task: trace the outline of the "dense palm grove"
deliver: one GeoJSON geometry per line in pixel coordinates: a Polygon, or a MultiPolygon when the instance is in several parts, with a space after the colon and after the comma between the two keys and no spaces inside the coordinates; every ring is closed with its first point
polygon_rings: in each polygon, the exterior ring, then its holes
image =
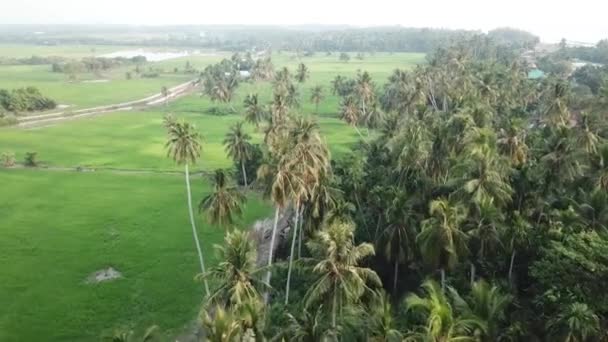
{"type": "MultiPolygon", "coordinates": [[[[271,104],[262,103],[257,94],[250,94],[245,101],[244,119],[265,135],[261,146],[253,145],[241,122],[232,128],[225,140],[227,154],[235,160],[235,179],[243,188],[232,186],[223,171],[216,172],[214,192],[201,201],[200,210],[227,230],[224,245],[216,247],[220,263],[207,272],[200,257],[203,273],[196,278],[210,282],[201,317],[205,338],[211,341],[322,340],[365,341],[597,341],[606,339],[608,300],[604,287],[608,282],[608,152],[606,118],[608,81],[604,80],[597,94],[583,102],[571,95],[571,80],[551,76],[540,81],[527,79],[527,66],[513,53],[485,39],[472,38],[435,51],[424,64],[411,71],[395,70],[383,87],[376,84],[365,70],[352,79],[339,76],[331,83],[331,91],[343,98],[337,113],[359,133],[360,141],[350,154],[332,159],[314,118],[299,114],[298,85],[307,81],[309,71],[303,63],[295,70],[274,70],[269,58],[257,60],[253,66],[254,81],[272,80],[274,91],[271,104]],[[261,268],[257,262],[259,249],[245,227],[235,227],[233,217],[239,215],[247,189],[260,189],[275,205],[270,247],[261,268]],[[291,229],[283,240],[277,233],[278,221],[287,216],[291,229]]],[[[229,106],[238,81],[236,77],[240,56],[207,69],[203,75],[204,94],[229,106]]],[[[198,136],[191,125],[168,117],[170,156],[187,166],[199,156],[198,136]]],[[[316,105],[323,100],[323,87],[315,87],[310,101],[316,105]]]]}

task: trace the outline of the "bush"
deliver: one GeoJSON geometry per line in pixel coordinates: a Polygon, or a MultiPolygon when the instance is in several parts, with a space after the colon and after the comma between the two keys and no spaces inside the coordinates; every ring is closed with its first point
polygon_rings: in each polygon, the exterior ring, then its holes
{"type": "Polygon", "coordinates": [[[53,109],[56,107],[56,102],[48,97],[43,96],[37,88],[33,87],[14,89],[10,91],[4,89],[0,89],[0,109],[3,109],[7,111],[16,112],[33,111],[53,109]]]}
{"type": "Polygon", "coordinates": [[[0,113],[0,127],[5,126],[13,125],[18,123],[18,121],[15,115],[10,113],[0,113]]]}
{"type": "Polygon", "coordinates": [[[146,72],[141,75],[141,77],[146,78],[156,78],[160,76],[158,72],[146,72]]]}
{"type": "Polygon", "coordinates": [[[15,165],[15,154],[12,152],[4,152],[1,157],[3,167],[11,167],[15,165]]]}
{"type": "Polygon", "coordinates": [[[24,165],[27,167],[34,167],[38,166],[37,153],[38,152],[26,152],[25,158],[24,161],[24,165]]]}

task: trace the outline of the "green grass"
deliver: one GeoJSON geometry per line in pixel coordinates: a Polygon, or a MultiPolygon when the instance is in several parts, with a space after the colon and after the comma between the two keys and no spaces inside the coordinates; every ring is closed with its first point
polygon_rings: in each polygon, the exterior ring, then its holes
{"type": "MultiPolygon", "coordinates": [[[[168,175],[122,175],[103,173],[74,173],[26,170],[0,170],[2,193],[0,197],[0,264],[0,304],[0,341],[97,341],[103,332],[119,326],[130,326],[139,329],[158,323],[170,336],[196,316],[202,293],[201,285],[192,279],[199,269],[187,214],[183,177],[168,175]],[[112,282],[93,285],[84,283],[85,278],[92,272],[112,265],[124,274],[124,278],[112,282]]],[[[224,233],[221,229],[209,226],[199,221],[199,233],[209,265],[214,262],[211,244],[221,242],[224,233]]],[[[269,208],[257,198],[249,198],[244,215],[242,226],[269,215],[269,208]]],[[[193,181],[193,197],[198,201],[209,189],[207,183],[195,177],[193,181]]]]}
{"type": "Polygon", "coordinates": [[[96,76],[92,74],[81,74],[76,82],[69,81],[67,74],[51,72],[51,65],[9,65],[0,67],[0,89],[11,89],[30,86],[34,86],[40,89],[43,94],[55,100],[58,104],[69,105],[71,109],[82,108],[119,103],[142,98],[159,92],[162,86],[171,86],[188,81],[193,78],[191,75],[166,73],[157,78],[135,78],[127,81],[125,73],[129,68],[123,67],[96,76]],[[94,79],[105,79],[109,82],[95,83],[86,82],[94,79]]]}
{"type": "MultiPolygon", "coordinates": [[[[172,170],[177,168],[172,161],[168,159],[164,148],[165,140],[165,132],[162,126],[162,112],[122,112],[75,120],[44,128],[25,130],[18,130],[10,128],[0,129],[0,152],[9,151],[15,152],[20,161],[28,151],[38,151],[39,159],[44,165],[62,167],[82,166],[100,168],[114,168],[172,170]]],[[[226,156],[222,142],[230,126],[242,118],[237,115],[217,116],[193,112],[178,112],[178,116],[196,124],[204,138],[203,153],[200,161],[193,169],[210,170],[229,167],[233,164],[226,156]]],[[[321,129],[331,149],[335,152],[343,151],[356,141],[356,132],[335,118],[319,118],[321,129]]],[[[255,141],[261,143],[262,133],[255,132],[253,127],[247,126],[255,141]]],[[[186,100],[194,102],[203,101],[195,97],[186,100]]]]}

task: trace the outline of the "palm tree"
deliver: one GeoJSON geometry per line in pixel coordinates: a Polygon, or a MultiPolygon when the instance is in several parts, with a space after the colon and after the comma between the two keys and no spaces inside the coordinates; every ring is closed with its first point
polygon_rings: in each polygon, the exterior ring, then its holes
{"type": "Polygon", "coordinates": [[[244,186],[247,187],[248,185],[245,163],[251,158],[252,150],[252,146],[250,142],[251,138],[243,129],[243,122],[238,122],[233,126],[231,127],[223,142],[227,153],[234,161],[240,163],[243,176],[244,186]]]}
{"type": "Polygon", "coordinates": [[[210,342],[228,342],[239,341],[242,335],[241,328],[238,321],[234,318],[232,313],[228,312],[220,306],[217,306],[211,310],[205,311],[201,314],[201,320],[205,333],[205,341],[210,342]]]}
{"type": "Polygon", "coordinates": [[[356,82],[356,86],[355,90],[360,102],[362,117],[366,119],[368,114],[367,112],[368,106],[374,99],[374,84],[368,72],[364,71],[363,73],[358,73],[356,82]]]}
{"type": "Polygon", "coordinates": [[[259,102],[257,94],[248,94],[244,101],[245,111],[245,120],[259,128],[259,123],[265,118],[266,114],[263,106],[259,102]]]}
{"type": "Polygon", "coordinates": [[[313,192],[320,189],[321,180],[329,171],[329,151],[322,141],[318,131],[318,123],[304,118],[296,118],[290,136],[295,141],[295,145],[291,150],[289,156],[289,166],[301,181],[298,186],[293,188],[292,197],[295,208],[295,220],[292,238],[286,287],[285,303],[288,304],[292,266],[294,255],[296,238],[298,237],[299,221],[302,203],[312,198],[313,192]]]}
{"type": "MultiPolygon", "coordinates": [[[[266,276],[265,283],[270,284],[272,274],[271,269],[276,236],[280,212],[286,207],[295,190],[300,188],[301,181],[293,171],[290,166],[286,157],[286,151],[276,153],[275,158],[270,163],[262,164],[258,170],[258,179],[263,182],[267,183],[269,191],[268,192],[275,206],[275,210],[274,221],[269,250],[268,261],[268,270],[266,276]]],[[[283,149],[287,148],[283,142],[279,142],[276,146],[283,149]]],[[[264,295],[264,302],[268,304],[268,291],[264,295]]]]}
{"type": "MultiPolygon", "coordinates": [[[[195,126],[189,123],[181,121],[182,122],[175,122],[167,127],[168,133],[168,140],[165,146],[168,150],[166,155],[170,157],[179,165],[183,164],[185,168],[185,176],[189,213],[192,231],[200,262],[201,272],[205,274],[205,268],[203,255],[199,241],[194,219],[192,204],[192,199],[190,187],[189,172],[189,163],[195,164],[201,153],[201,136],[196,130],[195,126]]],[[[208,297],[210,293],[207,281],[204,281],[204,285],[208,297]]]]}
{"type": "Polygon", "coordinates": [[[213,278],[219,286],[208,299],[209,302],[213,302],[227,308],[234,308],[244,304],[261,299],[258,289],[264,285],[255,277],[259,270],[256,266],[257,252],[248,232],[244,231],[234,230],[226,235],[223,245],[215,245],[217,256],[220,262],[207,273],[198,275],[197,278],[202,279],[213,278]]]}
{"type": "Polygon", "coordinates": [[[416,294],[409,294],[406,298],[405,302],[408,311],[420,313],[426,317],[426,324],[422,328],[420,333],[412,334],[414,338],[406,339],[407,340],[416,340],[415,337],[419,337],[424,341],[447,342],[468,341],[473,342],[478,340],[474,336],[474,332],[477,330],[485,331],[485,325],[481,320],[474,318],[462,318],[458,316],[445,293],[435,281],[427,280],[421,285],[425,297],[421,297],[416,294]]]}
{"type": "Polygon", "coordinates": [[[386,292],[379,290],[374,293],[373,300],[370,308],[367,312],[367,317],[369,336],[368,341],[373,342],[393,342],[402,341],[402,334],[395,327],[395,321],[393,317],[393,312],[390,299],[386,292]]]}
{"type": "Polygon", "coordinates": [[[467,236],[460,228],[461,223],[466,216],[462,207],[458,205],[452,205],[446,198],[435,200],[430,203],[430,212],[431,218],[423,221],[422,230],[416,237],[416,241],[419,245],[420,251],[424,259],[429,265],[440,269],[442,288],[445,289],[445,270],[453,268],[458,261],[459,257],[467,252],[466,240],[467,236]]]}
{"type": "Polygon", "coordinates": [[[323,88],[320,86],[315,86],[312,90],[311,96],[311,100],[315,105],[315,112],[318,116],[319,111],[318,110],[319,104],[324,98],[323,92],[323,88]]]}
{"type": "Polygon", "coordinates": [[[566,342],[582,342],[587,341],[591,338],[597,336],[600,332],[599,318],[587,304],[577,302],[569,305],[563,310],[560,311],[555,318],[551,319],[547,324],[554,337],[561,338],[566,342]]]}
{"type": "Polygon", "coordinates": [[[301,319],[299,319],[290,314],[287,314],[290,324],[286,331],[286,333],[290,336],[291,340],[299,342],[312,342],[325,341],[330,334],[323,323],[323,306],[319,306],[312,314],[308,310],[303,310],[301,319]]]}
{"type": "Polygon", "coordinates": [[[344,76],[338,75],[331,81],[332,87],[332,94],[335,95],[340,95],[345,81],[346,81],[346,78],[344,76]]]}
{"type": "Polygon", "coordinates": [[[304,63],[300,63],[298,66],[298,68],[295,76],[296,80],[300,83],[304,83],[308,77],[309,75],[309,71],[305,64],[304,63]]]}
{"type": "Polygon", "coordinates": [[[381,282],[377,274],[371,269],[359,266],[360,262],[365,258],[374,254],[374,249],[371,244],[365,243],[358,245],[354,245],[354,228],[352,224],[346,223],[335,223],[318,232],[315,239],[311,240],[308,245],[317,262],[312,271],[319,277],[308,291],[306,295],[306,307],[321,302],[329,303],[331,307],[331,317],[332,327],[335,331],[337,314],[345,305],[356,303],[364,293],[371,290],[369,285],[381,287],[381,282]]]}
{"type": "Polygon", "coordinates": [[[387,261],[392,262],[394,266],[393,281],[393,295],[396,295],[399,272],[399,265],[403,264],[411,259],[413,255],[413,244],[415,237],[415,227],[418,225],[412,197],[395,187],[390,189],[391,193],[394,198],[385,212],[387,225],[383,232],[377,238],[376,246],[382,251],[387,261]]]}
{"type": "Polygon", "coordinates": [[[453,288],[449,288],[454,302],[454,306],[464,317],[472,319],[477,319],[483,322],[485,327],[485,331],[480,331],[479,334],[484,337],[483,341],[496,341],[502,331],[501,324],[505,322],[506,318],[505,311],[512,302],[513,296],[502,292],[497,286],[492,286],[483,280],[472,283],[471,293],[465,301],[453,288]]]}
{"type": "Polygon", "coordinates": [[[359,107],[355,98],[351,96],[348,96],[342,101],[341,106],[341,119],[351,126],[354,127],[359,136],[363,138],[362,134],[358,128],[358,125],[361,120],[359,107]]]}
{"type": "Polygon", "coordinates": [[[233,215],[240,216],[242,215],[242,210],[241,206],[246,202],[246,198],[236,187],[227,185],[227,178],[223,170],[219,169],[215,171],[214,182],[214,191],[202,199],[199,205],[199,212],[206,212],[209,220],[211,224],[219,224],[220,226],[224,226],[224,224],[232,225],[234,221],[233,215]]]}

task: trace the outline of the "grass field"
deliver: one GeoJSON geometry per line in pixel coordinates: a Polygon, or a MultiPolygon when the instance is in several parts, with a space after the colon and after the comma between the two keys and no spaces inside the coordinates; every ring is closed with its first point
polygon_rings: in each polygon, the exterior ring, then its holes
{"type": "Polygon", "coordinates": [[[122,49],[126,48],[122,46],[104,45],[43,45],[21,44],[8,44],[0,44],[0,57],[17,58],[28,58],[33,56],[46,57],[53,56],[71,58],[79,58],[97,56],[107,53],[113,52],[122,49]]]}
{"type": "MultiPolygon", "coordinates": [[[[158,175],[120,175],[104,173],[71,173],[24,170],[0,170],[2,193],[0,197],[0,264],[0,304],[0,341],[97,341],[104,330],[121,326],[145,327],[155,323],[171,334],[195,317],[202,288],[193,278],[199,269],[187,215],[184,180],[181,176],[158,175]],[[93,285],[84,283],[85,278],[92,272],[112,265],[124,274],[124,278],[108,283],[93,285]]],[[[221,242],[224,233],[220,228],[207,226],[199,220],[199,231],[209,265],[213,263],[212,244],[221,242]]],[[[243,221],[243,226],[269,214],[269,208],[254,196],[247,203],[243,221]]],[[[193,197],[198,201],[209,189],[207,183],[196,177],[193,181],[193,197]]]]}
{"type": "MultiPolygon", "coordinates": [[[[0,276],[0,341],[96,341],[103,332],[118,326],[130,326],[140,330],[152,324],[160,324],[169,336],[174,336],[196,315],[202,286],[192,280],[197,271],[196,255],[188,225],[183,178],[176,175],[158,174],[123,174],[109,171],[79,172],[19,169],[0,170],[0,235],[0,276]],[[115,266],[126,278],[105,284],[88,285],[83,282],[88,274],[106,266],[115,266]]],[[[249,93],[258,92],[264,102],[271,101],[270,83],[242,83],[233,101],[238,113],[228,113],[227,107],[193,94],[170,104],[137,112],[120,112],[56,123],[52,126],[30,129],[0,128],[0,153],[11,150],[22,161],[25,152],[36,151],[43,164],[50,166],[161,170],[178,170],[164,155],[165,133],[161,125],[163,113],[170,112],[196,124],[204,138],[202,159],[194,169],[207,170],[230,167],[232,163],[225,155],[222,140],[231,125],[242,119],[242,100],[249,93]],[[208,114],[208,110],[217,107],[221,115],[208,114]]],[[[330,94],[330,81],[338,74],[354,76],[358,69],[370,71],[379,89],[394,68],[410,68],[424,60],[421,54],[379,54],[346,63],[339,62],[335,54],[301,59],[311,70],[311,78],[300,87],[301,106],[294,114],[315,117],[334,158],[338,158],[360,139],[354,130],[338,119],[338,98],[330,94]],[[322,84],[326,97],[316,114],[309,100],[311,87],[322,84]]],[[[104,83],[94,83],[95,87],[84,87],[85,82],[74,85],[74,93],[69,95],[65,81],[54,79],[44,70],[9,71],[0,67],[0,85],[38,79],[39,84],[49,84],[48,92],[78,100],[80,104],[108,101],[117,102],[140,91],[158,92],[161,85],[154,80],[144,84],[128,81],[106,84],[108,89],[100,91],[104,83]]],[[[241,227],[248,227],[255,220],[270,215],[269,204],[253,196],[248,203],[241,227]]],[[[217,56],[200,56],[160,62],[163,68],[183,67],[187,59],[198,69],[216,60],[217,56]]],[[[206,247],[222,240],[223,232],[200,222],[200,236],[206,247]]],[[[300,61],[284,53],[273,57],[275,67],[288,66],[292,71],[300,61]]],[[[194,180],[194,199],[199,200],[209,189],[208,181],[194,180]]],[[[255,142],[261,142],[261,134],[248,124],[247,129],[255,142]]],[[[214,261],[208,247],[206,253],[210,264],[214,261]]]]}

